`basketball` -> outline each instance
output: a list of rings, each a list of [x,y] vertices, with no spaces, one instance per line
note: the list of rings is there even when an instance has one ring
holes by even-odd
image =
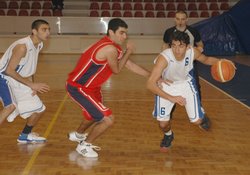
[[[216,81],[223,82],[227,82],[233,79],[233,78],[235,74],[235,68],[234,64],[230,61],[225,60],[221,60],[219,61],[215,64],[211,66],[211,74],[214,80],[215,79]]]

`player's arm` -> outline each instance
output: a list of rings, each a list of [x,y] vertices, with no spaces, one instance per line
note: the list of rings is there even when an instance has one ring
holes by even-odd
[[[204,50],[204,45],[201,39],[200,41],[195,43],[196,44],[196,48],[201,52],[205,51]]]
[[[218,60],[219,62],[219,59],[215,57],[213,57],[207,56],[201,53],[200,50],[199,50],[196,48],[194,48],[194,55],[195,59],[204,64],[208,65],[212,65],[216,63]]]
[[[27,50],[25,44],[20,44],[14,47],[12,51],[12,55],[10,59],[9,63],[5,71],[5,74],[22,83],[28,86],[32,89],[39,92],[44,93],[42,92],[47,92],[49,89],[48,85],[47,85],[43,83],[33,83],[29,78],[25,78],[21,76],[21,75],[16,72],[16,69],[22,58],[25,57]]]
[[[149,71],[133,62],[134,61],[128,60],[126,63],[125,67],[131,71],[137,74],[145,77],[149,77],[150,73]]]
[[[183,106],[184,104],[185,106],[186,102],[184,98],[180,96],[173,96],[163,91],[158,85],[158,83],[161,78],[162,73],[164,70],[168,65],[167,61],[165,59],[162,55],[159,55],[153,68],[149,78],[147,82],[147,87],[151,92],[171,101],[174,103],[177,103]]]
[[[99,53],[99,57],[100,57],[104,56],[107,60],[110,67],[113,73],[116,74],[120,72],[125,65],[128,60],[130,55],[134,52],[135,48],[133,44],[128,42],[126,51],[123,56],[120,60],[117,59],[118,55],[117,49],[112,45],[109,45],[100,50],[98,54],[97,52],[97,58]]]

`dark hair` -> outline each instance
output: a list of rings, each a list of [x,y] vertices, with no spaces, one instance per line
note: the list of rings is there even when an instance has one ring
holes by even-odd
[[[127,26],[126,22],[119,18],[114,18],[110,20],[108,24],[108,26],[107,35],[109,35],[109,32],[108,31],[111,30],[114,32],[116,32],[116,31],[119,27],[123,27],[127,29],[128,28],[128,24]]]
[[[46,21],[41,19],[40,19],[33,21],[33,22],[31,26],[32,29],[34,29],[38,30],[39,26],[43,24],[45,24],[49,25],[50,24]]]
[[[182,10],[180,10],[176,11],[175,15],[176,14],[180,13],[181,14],[185,14],[187,18],[188,16],[187,12]]]
[[[173,41],[179,41],[186,44],[186,45],[190,44],[190,39],[188,34],[187,33],[176,30],[175,33],[174,31],[170,37],[170,46],[171,46]]]

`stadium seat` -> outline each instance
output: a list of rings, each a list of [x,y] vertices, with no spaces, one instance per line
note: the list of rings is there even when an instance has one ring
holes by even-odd
[[[228,3],[227,2],[223,2],[222,4],[221,2],[220,9],[222,10],[226,10],[224,11],[229,10],[229,8],[230,8]]]
[[[199,18],[199,15],[197,11],[192,11],[189,13],[189,17],[192,18]]]
[[[6,1],[0,1],[0,9],[7,9],[7,5]]]
[[[144,8],[144,10],[153,11],[154,9],[154,5],[152,3],[148,2],[146,2]]]
[[[34,9],[30,11],[30,16],[40,16],[40,11],[38,9]]]
[[[164,4],[162,3],[157,3],[155,6],[155,10],[158,11],[164,11],[165,9]]]
[[[114,11],[113,10],[112,17],[122,17],[121,11],[116,11],[118,10]]]
[[[168,3],[166,7],[166,10],[169,11],[175,11],[176,10],[175,5],[174,3]]]
[[[212,17],[220,15],[220,12],[218,11],[212,11],[211,14]]]
[[[166,16],[164,11],[157,11],[156,16],[158,18],[165,18]]]
[[[132,10],[133,9],[131,3],[127,2],[129,3],[124,3],[123,6],[123,10]]]
[[[5,11],[2,9],[0,9],[0,16],[5,16]]]
[[[99,14],[97,10],[92,10],[91,12],[90,10],[90,15],[88,16],[93,17],[99,17]]]
[[[21,9],[30,9],[30,5],[29,2],[25,1],[21,1],[20,8]]]
[[[90,10],[99,10],[99,4],[96,2],[91,2],[90,6]]]
[[[185,3],[178,3],[177,7],[177,11],[178,10],[186,11],[186,7]]]
[[[202,11],[207,10],[208,10],[208,7],[206,3],[202,3],[202,1],[199,5],[198,10],[204,10]]]
[[[143,10],[143,6],[142,3],[138,2],[134,4],[134,8],[132,9],[137,10]]]
[[[101,6],[101,10],[110,10],[110,4],[107,2],[102,2]]]
[[[121,9],[121,4],[118,2],[114,2],[112,5],[112,10],[121,10],[122,8]]]
[[[111,16],[109,11],[106,10],[101,12],[101,17],[110,17]]]
[[[21,9],[20,11],[19,9],[18,16],[29,16],[29,12],[25,9]]]
[[[8,7],[10,9],[18,9],[19,7],[18,3],[15,1],[10,1]]]
[[[46,1],[43,3],[43,7],[41,8],[46,9],[52,9],[52,3],[50,1]]]
[[[17,11],[14,9],[10,9],[8,10],[6,15],[9,16],[17,16]]]
[[[34,1],[33,3],[32,1],[31,8],[32,9],[41,9],[41,3],[36,1]]]
[[[124,11],[123,16],[124,17],[133,17],[133,15],[131,11]]]
[[[145,16],[145,17],[150,18],[154,18],[155,16],[154,12],[152,11],[146,11]]]
[[[52,16],[52,14],[51,10],[47,9],[45,9],[42,11],[42,15],[40,16]]]
[[[134,16],[135,17],[144,17],[144,15],[142,11],[135,11]]]
[[[217,3],[210,3],[209,8],[209,10],[219,10],[219,7]]]
[[[200,13],[200,17],[203,18],[209,18],[210,16],[208,11],[201,11]]]
[[[53,16],[63,16],[62,10],[58,9],[54,9],[56,10],[53,10]]]
[[[169,11],[167,15],[167,17],[172,18],[176,17],[175,16],[175,11]]]
[[[197,7],[195,3],[189,3],[187,8],[190,12],[191,11],[197,10]]]

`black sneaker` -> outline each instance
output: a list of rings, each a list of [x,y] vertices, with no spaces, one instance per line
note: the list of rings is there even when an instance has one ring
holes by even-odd
[[[172,131],[172,134],[168,136],[166,135],[164,135],[164,137],[161,142],[160,147],[160,151],[163,152],[167,152],[171,146],[171,144],[174,138],[174,134]]]
[[[206,131],[208,131],[210,127],[210,121],[207,115],[205,113],[204,115],[204,119],[203,117],[202,122],[199,126],[200,128]]]

